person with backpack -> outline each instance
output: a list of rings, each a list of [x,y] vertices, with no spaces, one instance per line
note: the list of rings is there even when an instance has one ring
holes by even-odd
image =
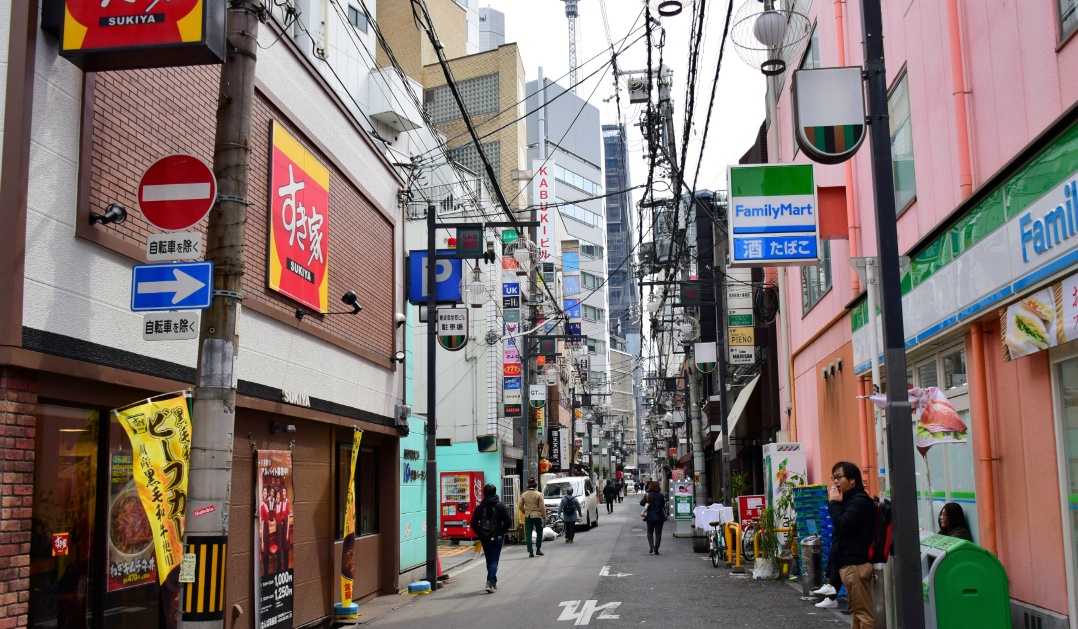
[[[829,509],[833,524],[832,552],[830,560],[846,588],[853,629],[875,629],[874,609],[870,587],[873,569],[869,552],[873,545],[879,512],[876,502],[865,492],[860,469],[856,464],[842,461],[835,464],[832,469],[832,483],[829,489]]]
[[[645,507],[642,513],[642,517],[647,527],[647,537],[649,544],[649,554],[660,555],[659,548],[661,543],[663,526],[666,520],[666,498],[661,492],[659,483],[653,480],[649,485],[644,497],[640,500],[640,506]]]
[[[473,513],[470,523],[472,530],[476,532],[483,547],[487,570],[486,592],[493,593],[497,590],[497,576],[498,566],[503,545],[503,535],[512,527],[512,521],[509,509],[500,500],[497,494],[497,487],[492,484],[486,484],[483,489],[483,499]]]
[[[581,508],[578,500],[573,494],[573,488],[569,486],[559,505],[558,512],[559,516],[563,519],[565,526],[565,539],[566,543],[574,543],[576,524],[580,516]]]
[[[603,497],[606,504],[608,514],[612,514],[614,509],[613,506],[617,491],[613,480],[608,480],[603,490]]]

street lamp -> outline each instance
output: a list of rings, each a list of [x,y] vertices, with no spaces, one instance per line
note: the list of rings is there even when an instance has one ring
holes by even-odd
[[[660,306],[658,301],[652,293],[646,306],[648,312],[653,318],[658,311]]]
[[[468,296],[468,301],[471,308],[482,308],[488,298],[486,285],[481,278],[481,271],[478,265],[473,270],[473,278],[467,290]]]

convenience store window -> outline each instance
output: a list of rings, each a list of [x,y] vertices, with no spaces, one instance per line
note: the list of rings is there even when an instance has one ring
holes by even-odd
[[[1059,447],[1061,490],[1065,512],[1064,535],[1069,556],[1068,574],[1071,592],[1078,583],[1078,357],[1073,357],[1055,365],[1058,417],[1057,441]]]
[[[916,387],[939,387],[967,427],[967,444],[946,443],[933,445],[928,451],[927,460],[915,451],[919,526],[926,532],[936,532],[938,528],[937,517],[946,502],[957,502],[962,508],[975,542],[978,542],[973,447],[975,436],[972,428],[965,368],[965,348],[959,344],[916,360],[910,373],[911,381]],[[916,438],[916,423],[912,427]]]

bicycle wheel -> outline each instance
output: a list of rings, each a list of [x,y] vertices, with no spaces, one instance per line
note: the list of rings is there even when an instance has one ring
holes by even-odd
[[[753,542],[755,534],[755,526],[749,525],[743,532],[741,544],[742,548],[742,553],[743,559],[747,562],[753,562],[755,558],[754,546]]]
[[[709,553],[711,561],[714,567],[718,568],[720,563],[719,552],[716,533],[709,533]]]
[[[717,568],[719,562],[725,563],[729,561],[729,556],[725,538],[725,526],[718,528],[715,534],[717,551],[716,559],[714,560]]]

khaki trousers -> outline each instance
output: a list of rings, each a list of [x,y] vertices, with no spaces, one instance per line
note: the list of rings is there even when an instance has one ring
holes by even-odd
[[[845,566],[839,569],[841,579],[847,590],[848,604],[852,620],[852,629],[875,629],[874,607],[870,587],[870,581],[873,575],[873,568],[871,562],[858,565]]]

